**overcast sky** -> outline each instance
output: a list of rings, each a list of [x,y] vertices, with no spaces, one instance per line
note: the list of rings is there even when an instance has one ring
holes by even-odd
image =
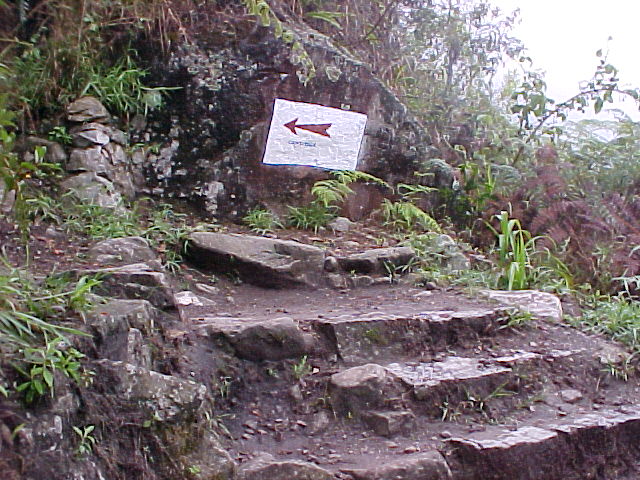
[[[545,71],[549,96],[559,102],[567,99],[576,93],[580,81],[588,80],[592,76],[598,61],[594,53],[599,49],[609,49],[608,61],[619,69],[622,85],[640,87],[640,0],[602,0],[597,2],[593,0],[488,0],[508,13],[519,7],[521,23],[516,27],[515,36],[524,41],[534,62],[534,66]],[[640,120],[636,107],[626,100],[623,105],[628,113],[633,112],[634,119]],[[611,41],[607,42],[608,37],[612,37]]]

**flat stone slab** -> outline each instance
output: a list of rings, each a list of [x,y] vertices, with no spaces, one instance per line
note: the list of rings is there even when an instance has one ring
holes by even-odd
[[[156,253],[149,246],[148,242],[144,239],[140,237],[135,236],[133,237],[127,237],[106,239],[95,244],[88,250],[87,255],[90,260],[100,265],[119,266],[139,263],[156,262],[153,266],[157,269],[161,268]]]
[[[351,475],[356,480],[447,480],[453,478],[450,469],[442,455],[438,452],[434,451],[427,452],[408,455],[403,455],[401,459],[379,465],[373,468],[367,469],[343,469],[342,471]]]
[[[504,310],[470,310],[457,312],[447,311],[422,312],[411,315],[401,315],[378,313],[339,316],[331,318],[313,319],[313,324],[333,343],[338,354],[347,365],[360,364],[366,362],[386,363],[395,359],[408,357],[413,352],[421,352],[431,349],[438,350],[445,346],[476,339],[482,335],[489,335],[495,332],[499,326],[499,320],[505,316]]]
[[[165,274],[145,263],[137,263],[120,267],[108,268],[79,269],[68,272],[76,278],[86,275],[98,275],[101,282],[94,290],[97,294],[114,298],[127,299],[147,300],[154,306],[160,308],[174,308],[174,295],[173,290]]]
[[[487,364],[472,358],[456,357],[449,357],[441,362],[390,364],[385,367],[391,371],[413,390],[414,395],[417,400],[433,403],[437,406],[441,404],[443,399],[447,396],[452,401],[452,390],[460,396],[468,392],[482,396],[488,395],[502,384],[508,382],[512,369],[496,365]]]
[[[453,438],[448,440],[447,459],[456,480],[470,480],[479,478],[495,480],[511,480],[516,478],[520,480],[577,480],[587,478],[616,478],[636,463],[640,447],[637,440],[640,436],[640,406],[636,405],[626,413],[611,410],[595,413],[579,414],[543,428],[530,425],[513,430],[488,427],[486,431],[473,434],[466,438]]]
[[[550,293],[533,290],[505,291],[491,290],[483,290],[478,293],[490,300],[493,300],[506,307],[516,308],[523,312],[530,313],[532,316],[541,320],[549,320],[559,322],[562,320],[563,316],[562,306],[558,297]]]
[[[316,286],[320,284],[324,267],[324,251],[320,248],[292,241],[245,235],[202,232],[196,232],[189,235],[189,255],[193,262],[200,266],[214,271],[238,276],[245,282],[265,287],[278,288],[303,285]]]

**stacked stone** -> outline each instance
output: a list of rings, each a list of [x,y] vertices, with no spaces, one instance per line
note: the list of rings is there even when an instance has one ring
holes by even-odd
[[[94,97],[85,96],[67,106],[67,121],[78,124],[70,130],[74,147],[66,164],[66,171],[74,175],[63,182],[63,187],[74,191],[81,200],[107,207],[116,207],[122,202],[122,196],[130,199],[135,196],[134,177],[130,158],[126,152],[127,138],[124,132],[109,125],[111,118],[106,108]]]

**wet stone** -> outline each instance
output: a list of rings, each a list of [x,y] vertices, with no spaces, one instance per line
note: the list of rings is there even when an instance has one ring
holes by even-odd
[[[451,404],[465,400],[468,391],[476,395],[485,396],[489,395],[511,378],[512,369],[500,366],[484,364],[473,358],[455,357],[448,357],[444,361],[424,363],[396,363],[387,365],[388,369],[398,376],[407,386],[411,387],[416,400],[425,402],[432,414],[440,415],[440,406],[445,399]]]
[[[343,471],[351,475],[356,480],[442,480],[453,479],[452,474],[444,458],[439,452],[433,451],[421,453],[410,453],[397,460],[379,465],[369,469],[343,469]]]
[[[399,380],[392,372],[377,364],[368,364],[351,368],[331,376],[329,387],[332,406],[336,412],[342,415],[349,415],[359,417],[369,410],[382,408],[395,397],[401,394],[404,390]]]
[[[72,122],[88,122],[92,121],[99,122],[105,122],[109,120],[110,116],[107,110],[96,98],[89,96],[84,96],[68,105],[67,110],[67,119]]]
[[[311,340],[299,327],[295,321],[289,317],[284,317],[261,321],[248,321],[243,319],[230,317],[206,317],[201,319],[198,328],[213,337],[222,337],[227,340],[236,351],[237,355],[243,358],[256,361],[263,360],[280,360],[288,358],[298,358],[309,352]]]
[[[292,241],[273,239],[256,236],[201,232],[191,234],[189,238],[190,244],[189,254],[193,261],[202,267],[217,272],[234,274],[244,281],[264,287],[277,288],[306,285],[318,286],[324,269],[324,251],[320,248]]]
[[[96,374],[102,378],[104,385],[108,386],[110,392],[120,398],[131,402],[132,408],[143,408],[149,417],[153,416],[158,421],[176,421],[192,416],[201,406],[207,391],[206,386],[190,380],[186,380],[156,372],[123,362],[107,360],[99,360],[96,364]]]
[[[415,257],[415,253],[413,249],[409,247],[391,247],[387,248],[374,249],[361,253],[337,258],[343,271],[365,274],[370,274],[377,273],[382,274],[387,273],[387,269],[391,267],[397,267],[409,264]]]
[[[257,457],[241,465],[238,471],[237,480],[292,480],[296,479],[313,480],[332,480],[334,477],[332,473],[312,463],[296,460],[276,460],[272,455],[262,453]]]
[[[509,291],[484,290],[479,293],[488,299],[493,300],[507,307],[516,308],[524,312],[532,314],[532,316],[541,320],[549,320],[557,322],[561,321],[563,317],[562,307],[558,297],[550,293],[531,290]]]
[[[87,253],[89,259],[96,263],[104,265],[125,265],[146,262],[157,262],[153,265],[158,269],[161,268],[156,253],[150,248],[148,243],[144,238],[137,237],[132,237],[114,238],[101,241],[92,246]]]
[[[347,365],[361,364],[367,362],[383,363],[405,358],[413,352],[419,352],[431,348],[440,350],[447,345],[452,345],[494,332],[499,325],[498,321],[505,313],[498,310],[470,310],[455,312],[447,311],[423,312],[407,315],[399,315],[382,312],[376,312],[364,314],[351,314],[313,320],[315,325],[327,338],[334,339],[337,352]]]
[[[368,412],[363,415],[363,419],[366,425],[374,431],[378,435],[388,437],[401,433],[410,432],[415,426],[415,416],[412,412],[406,411],[388,411],[374,412]]]
[[[560,397],[563,401],[571,404],[579,402],[583,398],[583,394],[579,391],[574,389],[566,389],[559,392]]]

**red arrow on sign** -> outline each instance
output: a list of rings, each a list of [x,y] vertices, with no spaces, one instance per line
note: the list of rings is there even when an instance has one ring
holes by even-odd
[[[329,133],[327,132],[328,128],[332,126],[332,123],[324,124],[309,124],[297,125],[298,118],[297,118],[283,125],[293,133],[297,135],[296,128],[309,131],[323,136],[330,137]]]

